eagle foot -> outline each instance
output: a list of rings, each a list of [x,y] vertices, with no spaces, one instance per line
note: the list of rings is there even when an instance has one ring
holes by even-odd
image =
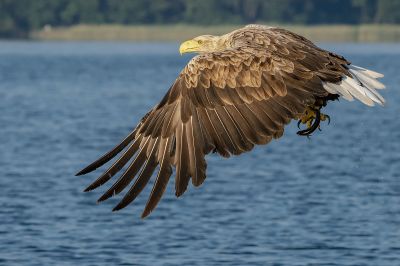
[[[328,124],[330,124],[330,117],[327,115],[320,112],[320,107],[318,108],[307,107],[307,108],[303,116],[300,117],[297,125],[300,130],[300,124],[306,124],[307,128],[303,130],[298,131],[297,134],[302,136],[306,136],[308,137],[317,129],[321,130],[320,127],[320,122],[323,121],[328,121]]]

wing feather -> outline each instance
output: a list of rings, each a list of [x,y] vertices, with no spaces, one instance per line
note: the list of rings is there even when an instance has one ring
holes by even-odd
[[[139,171],[141,167],[146,160],[146,156],[147,146],[151,138],[150,136],[146,137],[145,136],[145,140],[138,153],[138,154],[130,165],[115,183],[98,199],[98,203],[99,202],[103,201],[122,191],[129,183]]]
[[[232,141],[235,145],[235,150],[237,154],[239,154],[243,152],[248,150],[248,146],[244,137],[241,133],[234,120],[229,114],[224,106],[219,106],[214,109],[216,113],[223,123],[224,127],[228,133],[232,140]]]
[[[171,142],[169,137],[161,140],[159,153],[158,154],[158,162],[160,163],[160,167],[159,171],[148,200],[146,204],[145,208],[142,214],[142,218],[147,217],[156,206],[160,200],[165,190],[170,177],[172,174],[172,169],[170,163],[170,146]]]
[[[105,183],[111,178],[119,171],[120,171],[125,164],[129,161],[136,152],[138,150],[141,139],[137,138],[117,161],[114,162],[103,174],[85,189],[85,192],[90,191],[100,186]]]
[[[82,175],[86,174],[95,170],[109,161],[113,158],[125,148],[135,137],[136,131],[133,131],[120,143],[111,150],[105,154],[97,160],[86,167],[77,173],[76,176]]]
[[[221,119],[215,109],[207,110],[206,108],[205,112],[211,124],[215,131],[218,135],[221,140],[223,146],[231,153],[236,154],[237,152],[235,144],[231,137],[229,133],[226,129]]]
[[[113,211],[119,210],[125,207],[133,201],[141,192],[149,181],[153,173],[157,166],[157,163],[155,153],[158,146],[159,138],[157,138],[150,152],[149,151],[149,156],[144,165],[138,177],[127,193],[126,193],[121,201],[114,207]]]
[[[211,139],[212,139],[212,143],[214,143],[216,151],[222,156],[228,158],[230,155],[224,142],[213,124],[211,119],[208,113],[207,114],[207,109],[203,108],[198,108],[200,109],[197,109],[200,118],[203,122],[205,129],[209,134]]]
[[[175,184],[176,196],[181,196],[187,188],[189,182],[190,176],[188,171],[188,167],[187,158],[189,157],[188,153],[188,147],[186,135],[186,124],[181,123],[177,128],[176,139],[177,137],[176,146],[176,155],[175,153],[176,161],[176,171]]]

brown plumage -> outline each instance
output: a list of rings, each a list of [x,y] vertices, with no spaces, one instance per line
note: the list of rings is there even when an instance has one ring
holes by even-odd
[[[125,207],[135,199],[146,185],[158,167],[158,173],[142,217],[146,217],[156,206],[165,190],[168,182],[175,168],[175,184],[176,196],[183,195],[191,179],[194,186],[202,185],[206,177],[206,166],[205,155],[215,151],[224,157],[250,151],[255,145],[266,144],[275,138],[282,137],[284,126],[294,119],[299,119],[304,123],[319,122],[320,118],[306,116],[312,109],[318,112],[327,102],[340,96],[350,100],[354,97],[369,105],[375,102],[382,104],[385,100],[375,91],[385,87],[375,79],[382,76],[378,73],[353,66],[343,57],[319,48],[305,38],[283,29],[256,25],[250,25],[222,36],[201,36],[181,44],[181,52],[200,52],[185,67],[160,103],[144,116],[134,131],[111,151],[81,171],[77,175],[85,174],[92,171],[106,163],[125,149],[124,153],[96,180],[84,191],[90,191],[107,182],[131,160],[125,171],[99,199],[100,202],[121,192],[130,185],[129,190],[114,210],[118,210]],[[309,135],[319,124],[313,124],[313,130],[303,131],[304,135]]]

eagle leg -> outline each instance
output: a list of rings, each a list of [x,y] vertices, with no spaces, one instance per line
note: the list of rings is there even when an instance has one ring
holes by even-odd
[[[297,134],[303,136],[309,136],[319,127],[321,119],[321,114],[319,109],[311,110],[310,108],[307,113],[308,113],[305,119],[307,119],[305,121],[302,119],[299,121],[307,123],[308,127],[306,129],[298,131]],[[325,117],[324,120],[326,119]]]
[[[300,117],[298,122],[297,124],[300,129],[300,124],[306,124],[307,128],[303,130],[298,131],[297,134],[302,136],[306,136],[308,137],[317,129],[321,131],[320,126],[320,122],[323,121],[328,121],[328,126],[330,123],[330,116],[322,113],[320,111],[321,107],[314,108],[310,107],[308,107],[305,112],[303,116]]]

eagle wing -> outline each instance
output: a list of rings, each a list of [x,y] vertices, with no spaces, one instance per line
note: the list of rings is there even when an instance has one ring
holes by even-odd
[[[106,163],[124,150],[121,156],[99,177],[85,191],[90,191],[107,182],[126,165],[126,169],[110,188],[97,201],[103,201],[131,186],[128,191],[113,210],[118,210],[125,207],[137,197],[149,181],[157,167],[158,171],[151,193],[141,217],[146,217],[157,205],[175,168],[175,188],[177,197],[185,192],[191,177],[194,186],[200,186],[206,178],[206,166],[205,155],[211,152],[216,152],[222,156],[227,157],[249,151],[257,144],[265,144],[273,139],[282,136],[285,125],[302,114],[307,106],[313,104],[318,97],[325,97],[330,93],[325,89],[324,83],[339,83],[344,75],[351,75],[346,67],[349,63],[343,58],[320,49],[305,39],[289,32],[256,29],[252,30],[247,29],[232,36],[233,47],[224,51],[202,54],[194,57],[182,71],[161,102],[145,115],[134,131],[127,136],[119,145],[77,174],[85,174],[92,171]]]

